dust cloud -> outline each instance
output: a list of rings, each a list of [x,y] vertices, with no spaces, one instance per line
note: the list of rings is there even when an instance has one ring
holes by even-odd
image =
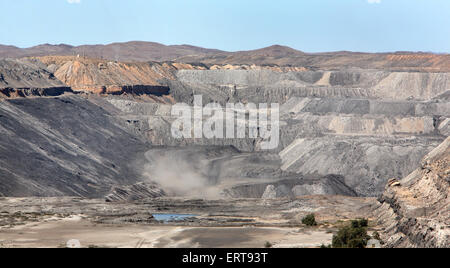
[[[210,199],[218,199],[222,198],[221,192],[219,188],[211,183],[211,180],[201,171],[203,171],[202,167],[198,165],[199,159],[193,159],[196,155],[186,155],[180,152],[178,153],[165,153],[161,151],[156,151],[152,150],[146,153],[146,157],[148,161],[144,168],[144,175],[150,182],[157,183],[169,196]]]

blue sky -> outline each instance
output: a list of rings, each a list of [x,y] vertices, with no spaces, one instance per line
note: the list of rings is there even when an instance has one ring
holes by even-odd
[[[341,50],[374,52],[387,51],[417,51],[450,52],[450,0],[242,0],[37,0],[0,0],[0,44],[15,45],[23,48],[44,43],[58,44],[63,43],[74,45],[87,44],[103,44],[136,40],[159,42],[165,44],[188,44],[231,51],[254,49],[276,44],[286,45],[307,52],[337,51]]]

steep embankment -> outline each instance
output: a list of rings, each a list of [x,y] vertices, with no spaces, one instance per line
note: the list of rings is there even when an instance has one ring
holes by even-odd
[[[281,159],[276,153],[264,152],[251,152],[243,153],[230,146],[189,146],[177,148],[166,147],[151,149],[146,154],[147,162],[145,172],[148,178],[157,183],[170,195],[181,196],[189,196],[195,198],[218,198],[222,197],[245,198],[262,198],[266,189],[270,185],[276,187],[277,195],[272,198],[290,197],[319,194],[356,196],[355,192],[347,186],[341,176],[321,176],[317,175],[303,176],[298,174],[285,172],[280,169]]]
[[[56,77],[76,91],[97,93],[118,94],[128,93],[138,95],[144,95],[142,94],[161,96],[169,94],[169,88],[162,83],[166,79],[174,79],[175,66],[162,63],[125,63],[75,57],[44,57],[38,59],[48,66],[48,69],[53,71]]]
[[[225,195],[237,198],[242,197],[253,198],[272,199],[290,197],[294,197],[318,195],[356,196],[357,194],[348,186],[344,182],[343,177],[334,175],[321,176],[317,175],[311,176],[305,176],[297,175],[296,178],[286,179],[282,179],[277,181],[261,183],[245,184],[238,185],[225,190]]]
[[[385,227],[383,238],[385,239],[387,247],[450,247],[450,138],[447,138],[443,143],[424,158],[419,169],[415,171],[401,181],[391,180],[388,185],[384,194],[379,198],[380,206],[375,210],[375,214],[379,217],[379,222]]]
[[[0,196],[67,196],[102,197],[115,185],[127,185],[142,180],[141,175],[132,164],[134,160],[142,158],[143,154],[148,148],[146,144],[128,132],[121,122],[114,119],[114,108],[104,109],[79,96],[72,95],[58,98],[37,98],[8,100],[0,101]]]
[[[105,202],[130,202],[143,199],[150,198],[157,198],[162,197],[167,195],[161,188],[156,185],[151,183],[140,182],[132,185],[122,186],[118,186],[114,187],[111,191],[105,198]]]
[[[51,72],[47,70],[43,64],[38,61],[28,60],[16,60],[6,59],[4,60],[0,60],[0,98],[11,98],[33,96],[57,96],[65,93],[66,92],[73,92],[70,88],[56,78]]]
[[[43,90],[49,85],[69,85],[78,91],[102,94],[82,94],[60,99],[56,98],[6,101],[1,102],[2,141],[4,152],[1,165],[2,193],[6,195],[64,195],[101,196],[113,185],[129,185],[139,181],[140,174],[127,170],[130,160],[143,148],[147,148],[141,140],[154,146],[166,146],[184,147],[177,154],[181,156],[195,146],[212,147],[218,152],[231,146],[238,149],[234,156],[215,155],[219,160],[210,162],[203,154],[193,154],[190,158],[204,159],[206,178],[224,189],[236,189],[237,197],[262,196],[270,185],[267,196],[284,192],[287,196],[307,193],[354,194],[370,197],[381,194],[388,178],[407,176],[425,155],[443,141],[448,134],[450,110],[448,99],[449,73],[399,72],[343,69],[339,71],[307,71],[301,68],[291,67],[244,65],[214,65],[170,63],[126,63],[89,59],[82,57],[44,57],[39,60],[5,60],[9,64],[1,73],[4,81],[15,89],[23,85]],[[257,138],[201,139],[174,139],[171,134],[171,124],[176,118],[171,115],[171,104],[178,102],[192,103],[194,94],[202,94],[204,104],[214,101],[223,104],[227,102],[280,103],[280,142],[278,148],[266,154],[273,159],[261,157],[260,149],[262,140]],[[17,158],[21,164],[30,162],[35,166],[35,170],[23,165],[16,171]],[[170,162],[169,170],[183,161],[174,157],[179,162]],[[259,54],[265,57],[265,53],[284,53],[261,50]],[[107,142],[98,144],[93,141],[104,140],[106,135]],[[247,127],[241,119],[238,126]],[[38,156],[29,161],[29,154]],[[78,146],[89,149],[78,150]],[[142,93],[145,97],[135,98]],[[10,62],[17,63],[16,68]]]
[[[275,72],[298,72],[305,71],[305,68],[289,67],[277,67],[249,65],[216,65],[208,66],[201,64],[188,64],[172,62],[152,62],[130,63],[92,59],[83,57],[63,56],[48,56],[44,57],[34,58],[41,62],[61,81],[71,87],[74,91],[101,94],[109,94],[118,95],[127,94],[152,96],[155,100],[172,103],[173,99],[168,95],[172,95],[177,90],[172,89],[172,85],[176,85],[176,74],[178,70],[264,70]]]
[[[270,69],[257,70],[181,70],[177,72],[177,81],[171,85],[171,89],[176,99],[186,99],[186,94],[193,92],[204,95],[204,98],[222,103],[229,100],[260,103],[269,102],[276,102],[283,103],[291,97],[304,97],[386,99],[406,100],[408,99],[429,100],[442,94],[450,89],[450,73],[418,73],[379,71],[310,71],[296,72],[274,71]]]
[[[237,65],[217,65],[189,64],[170,62],[160,63],[154,62],[132,63],[116,62],[78,57],[50,57],[38,58],[58,79],[76,91],[113,94],[125,94],[163,96],[171,95],[179,102],[190,102],[193,93],[203,95],[205,101],[217,101],[221,103],[229,101],[260,102],[276,102],[283,103],[291,97],[315,97],[387,99],[406,100],[406,99],[429,100],[446,93],[450,88],[450,74],[443,72],[406,72],[347,70],[343,67],[341,71],[310,71],[303,67],[262,66],[245,64]]]
[[[276,154],[277,163],[273,170],[282,170],[289,174],[308,175],[313,175],[317,178],[331,174],[341,175],[348,186],[359,195],[368,196],[375,196],[382,193],[387,178],[407,176],[425,155],[441,143],[445,138],[447,119],[450,115],[448,102],[393,101],[353,99],[311,98],[291,98],[280,108],[280,140],[279,147],[269,154]],[[241,139],[237,138],[221,139],[175,139],[166,133],[171,133],[171,124],[176,118],[171,116],[171,106],[123,99],[116,97],[107,97],[107,101],[122,111],[119,117],[129,126],[132,132],[155,145],[180,147],[199,146],[233,146],[243,152],[252,153],[258,151],[261,140],[248,137]],[[239,164],[246,163],[243,157],[234,165],[227,166],[227,169],[238,171]],[[267,177],[282,179],[280,175]],[[261,184],[261,181],[253,181],[254,184]],[[236,174],[235,178],[246,176]],[[265,186],[257,194],[264,192]],[[190,158],[200,158],[196,155]],[[396,163],[394,168],[390,163]]]

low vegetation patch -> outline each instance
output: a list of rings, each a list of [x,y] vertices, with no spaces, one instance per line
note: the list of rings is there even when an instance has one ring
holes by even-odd
[[[308,215],[302,219],[302,223],[308,226],[317,226],[317,222],[316,221],[315,216],[314,214],[310,214]]]
[[[367,234],[368,220],[366,219],[361,219],[359,220],[353,220],[350,225],[345,226],[339,229],[338,233],[333,236],[332,243],[332,248],[366,248],[368,241],[372,238]]]

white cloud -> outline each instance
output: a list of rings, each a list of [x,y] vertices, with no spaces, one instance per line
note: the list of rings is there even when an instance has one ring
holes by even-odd
[[[370,4],[380,4],[381,2],[381,0],[368,0],[366,1]]]
[[[81,0],[68,0],[66,1],[70,4],[80,4],[81,2]]]

